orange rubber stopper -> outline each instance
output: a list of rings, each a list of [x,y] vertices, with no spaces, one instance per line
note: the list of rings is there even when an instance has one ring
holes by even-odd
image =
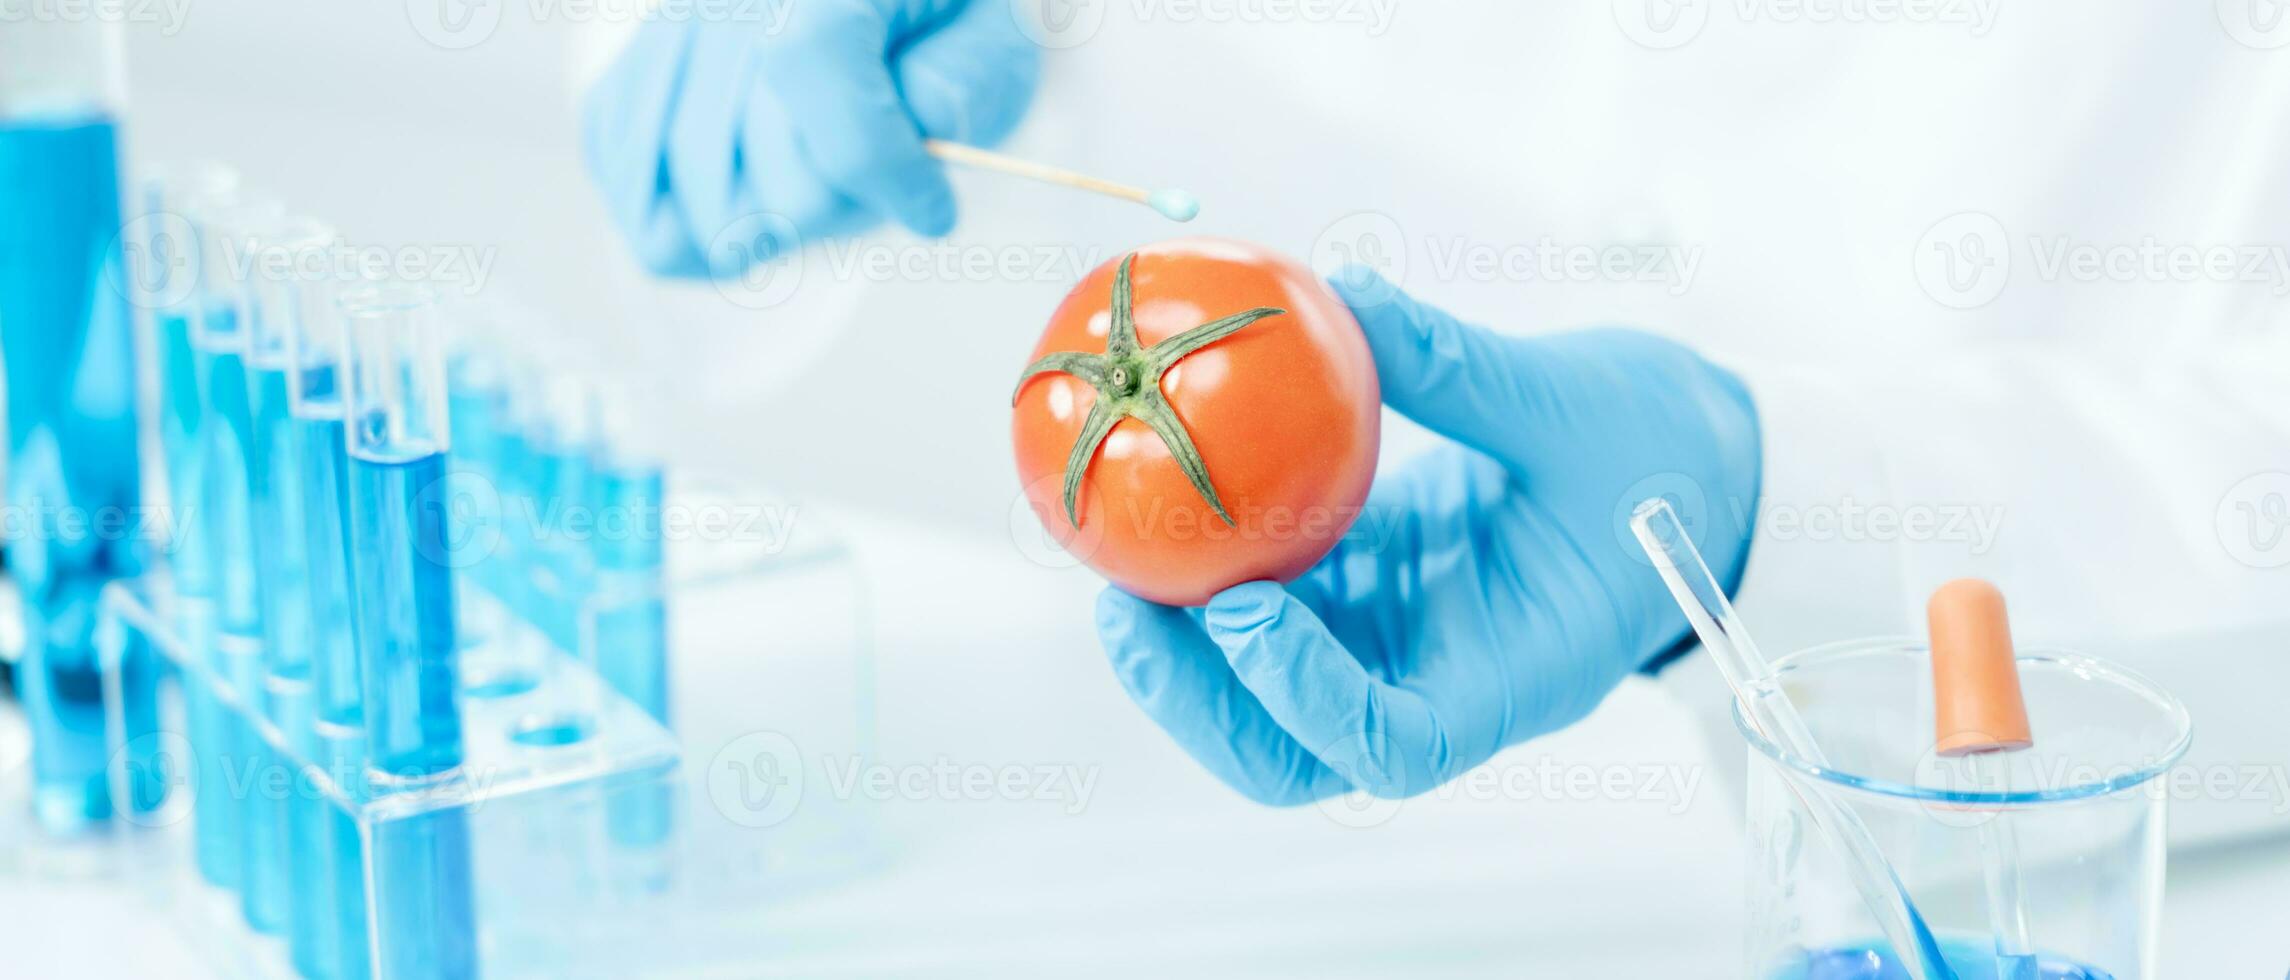
[[[2026,749],[2033,743],[2020,685],[2004,598],[1996,586],[1979,579],[1957,579],[1940,586],[1929,599],[1927,613],[1935,698],[1935,752],[1944,757]]]

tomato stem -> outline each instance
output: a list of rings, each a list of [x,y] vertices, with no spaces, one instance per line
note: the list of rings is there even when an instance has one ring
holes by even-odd
[[[1234,525],[1187,430],[1160,389],[1161,377],[1185,357],[1260,320],[1287,312],[1281,308],[1261,307],[1220,318],[1176,334],[1148,348],[1140,349],[1134,316],[1131,274],[1135,253],[1128,254],[1118,266],[1111,294],[1110,321],[1105,354],[1056,351],[1026,367],[1012,395],[1013,406],[1027,382],[1044,373],[1067,373],[1088,383],[1098,392],[1067,460],[1063,483],[1063,502],[1070,523],[1078,529],[1077,499],[1082,478],[1103,441],[1122,418],[1139,418],[1159,436],[1194,488],[1228,526]]]

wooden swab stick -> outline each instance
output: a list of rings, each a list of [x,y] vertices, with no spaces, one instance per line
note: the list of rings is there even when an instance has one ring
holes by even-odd
[[[1197,215],[1199,206],[1191,195],[1181,190],[1167,189],[1153,191],[1117,183],[1032,161],[1020,159],[959,143],[929,138],[924,142],[928,152],[946,162],[992,170],[1041,182],[1061,185],[1145,204],[1173,221],[1186,222]]]

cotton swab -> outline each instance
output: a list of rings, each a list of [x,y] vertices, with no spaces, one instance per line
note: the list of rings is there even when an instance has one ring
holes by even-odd
[[[1173,221],[1188,222],[1198,215],[1199,204],[1188,192],[1176,189],[1151,190],[1117,183],[1059,168],[940,139],[929,139],[924,142],[928,152],[946,162],[996,171],[1020,177],[1106,195],[1143,204]]]

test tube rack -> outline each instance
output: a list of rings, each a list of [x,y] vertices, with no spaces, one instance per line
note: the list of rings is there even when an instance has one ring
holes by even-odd
[[[158,722],[113,727],[111,786],[150,800],[105,833],[110,872],[135,881],[217,976],[367,977],[624,975],[757,952],[754,910],[869,871],[884,859],[863,801],[773,800],[775,776],[757,764],[822,765],[837,754],[866,752],[872,691],[863,622],[863,585],[841,540],[828,533],[771,553],[714,543],[669,548],[670,566],[655,588],[595,589],[581,598],[581,649],[546,648],[534,685],[502,693],[464,691],[461,711],[466,757],[455,779],[397,788],[325,757],[324,740],[284,730],[207,665],[199,604],[173,596],[164,571],[112,586],[99,639],[114,709],[138,660],[154,660],[163,675]],[[306,870],[297,871],[286,922],[270,935],[249,921],[244,890],[220,887],[201,870],[193,833],[202,795],[218,792],[236,806],[253,796],[304,802],[350,839],[329,853],[356,857],[313,893]],[[673,637],[673,658],[749,657],[757,666],[738,687],[754,694],[752,719],[701,718],[675,732],[596,670],[606,621],[650,610]],[[261,744],[213,773],[214,755],[187,742],[186,708],[204,696]],[[391,871],[414,861],[466,860],[467,915],[461,922],[404,921],[404,910],[436,905],[435,880]],[[301,934],[310,912],[355,908],[346,946],[313,952]],[[476,664],[536,638],[530,624],[512,623],[462,650]],[[709,486],[679,495],[677,506],[700,510],[758,499]],[[437,847],[442,826],[467,850]],[[824,773],[783,773],[821,786]]]

